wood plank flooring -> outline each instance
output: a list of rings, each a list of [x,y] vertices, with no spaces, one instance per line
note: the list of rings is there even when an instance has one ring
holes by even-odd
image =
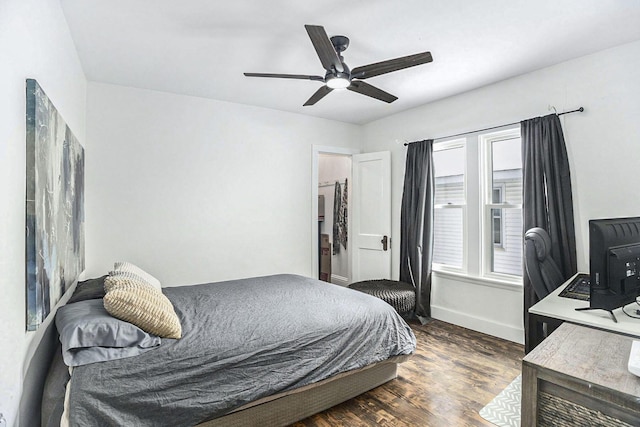
[[[398,378],[357,397],[292,425],[292,427],[335,427],[339,426],[358,427],[379,426],[392,427],[493,426],[478,415],[478,411],[490,401],[520,373],[524,350],[522,345],[517,344],[436,320],[424,325],[412,322],[411,326],[417,338],[417,349],[412,359],[399,366]]]

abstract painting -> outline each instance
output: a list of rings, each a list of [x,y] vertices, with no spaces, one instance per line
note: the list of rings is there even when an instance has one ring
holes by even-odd
[[[37,329],[63,295],[84,269],[84,150],[36,80],[26,79],[26,280],[26,318],[27,330],[32,331]]]

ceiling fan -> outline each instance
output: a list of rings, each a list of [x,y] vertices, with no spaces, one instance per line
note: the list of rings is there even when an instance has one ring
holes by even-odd
[[[297,79],[319,81],[326,84],[319,89],[305,102],[304,106],[313,105],[335,89],[346,89],[389,103],[393,102],[399,98],[367,83],[362,80],[372,77],[427,63],[433,60],[430,52],[425,52],[357,67],[352,70],[346,65],[341,54],[349,45],[349,38],[340,35],[329,38],[323,26],[305,25],[306,30],[326,72],[324,77],[317,75],[280,74],[262,73],[243,73],[248,77],[263,77]]]

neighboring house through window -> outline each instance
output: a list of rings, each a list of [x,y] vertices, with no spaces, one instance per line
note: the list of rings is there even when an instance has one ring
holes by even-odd
[[[493,244],[499,247],[502,247],[503,241],[502,210],[500,209],[492,209],[491,211]],[[492,193],[492,203],[502,203],[503,201],[504,185],[496,184],[494,182]]]

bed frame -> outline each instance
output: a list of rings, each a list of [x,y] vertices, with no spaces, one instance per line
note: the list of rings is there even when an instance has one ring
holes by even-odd
[[[41,425],[41,410],[43,393],[46,376],[54,354],[58,342],[58,337],[53,315],[49,315],[47,319],[43,322],[28,346],[26,365],[23,369],[23,390],[20,398],[19,411],[19,424],[26,426],[36,426]]]
[[[273,426],[286,426],[357,396],[397,377],[397,365],[409,359],[408,356],[396,356],[381,362],[376,363],[357,370],[346,372],[313,384],[290,391],[263,398],[245,405],[221,417],[198,424],[198,427],[243,427],[268,425]]]

